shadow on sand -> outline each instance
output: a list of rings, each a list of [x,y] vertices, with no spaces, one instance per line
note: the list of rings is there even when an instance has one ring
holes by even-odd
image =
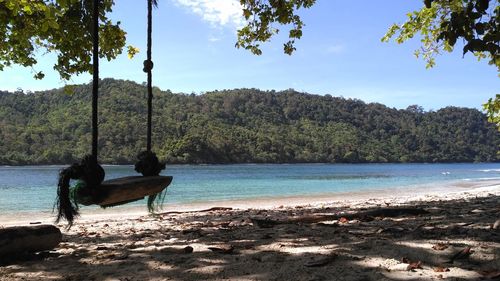
[[[500,232],[490,227],[500,216],[500,196],[489,197],[459,200],[426,202],[416,202],[411,205],[431,212],[425,215],[390,218],[375,217],[365,221],[353,220],[342,223],[335,221],[315,223],[299,223],[281,224],[267,228],[258,227],[251,222],[250,218],[259,217],[284,218],[310,214],[336,213],[340,211],[360,211],[347,208],[321,208],[301,207],[270,210],[232,210],[149,216],[127,221],[103,221],[76,226],[64,235],[63,242],[56,250],[29,260],[12,262],[0,267],[0,280],[243,280],[426,280],[447,278],[453,280],[472,280],[496,278],[494,272],[500,269]],[[471,246],[471,251],[462,255],[456,254]]]

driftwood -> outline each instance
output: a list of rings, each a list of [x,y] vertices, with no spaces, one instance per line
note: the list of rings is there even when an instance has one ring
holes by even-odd
[[[160,213],[157,215],[165,215],[176,214],[193,213],[197,213],[215,211],[224,211],[231,210],[234,208],[228,207],[211,207],[211,208],[199,210],[189,211],[172,211]]]
[[[61,231],[56,227],[52,225],[38,225],[34,226],[23,226],[11,227],[0,229],[0,259],[8,258],[11,255],[15,255],[25,253],[31,253],[44,251],[53,249],[55,247],[61,242],[62,236]]]
[[[429,212],[423,209],[419,208],[382,208],[378,209],[353,213],[342,214],[322,215],[310,215],[294,217],[283,220],[262,219],[256,218],[251,218],[252,222],[260,227],[271,227],[275,225],[282,224],[305,223],[318,223],[323,221],[344,219],[349,220],[357,219],[362,220],[370,219],[376,217],[396,217],[406,215],[419,215],[428,214]]]

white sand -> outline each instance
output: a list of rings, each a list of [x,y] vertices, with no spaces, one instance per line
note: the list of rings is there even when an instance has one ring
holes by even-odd
[[[63,241],[54,251],[32,260],[12,262],[0,267],[0,280],[416,280],[449,279],[472,280],[492,276],[500,269],[500,231],[491,227],[500,216],[500,184],[494,181],[463,182],[454,186],[441,186],[424,189],[407,190],[329,195],[302,198],[294,197],[182,205],[167,205],[167,211],[184,211],[216,207],[232,207],[232,210],[201,212],[168,213],[151,216],[139,209],[131,208],[102,211],[83,215],[70,230],[64,230],[64,224],[59,224],[64,234]],[[312,224],[306,223],[280,224],[270,228],[261,228],[253,224],[251,218],[284,219],[314,214],[332,214],[356,212],[366,209],[410,205],[428,210],[430,214],[418,216],[407,215],[402,217],[353,220],[347,222],[327,221]],[[15,218],[1,225],[24,224],[28,221],[50,222],[51,217],[43,218]],[[473,252],[468,256],[450,261],[454,254],[470,246]],[[439,243],[446,245],[446,249],[436,250],[431,247]],[[416,268],[408,271],[411,262]],[[187,251],[190,246],[194,251]]]

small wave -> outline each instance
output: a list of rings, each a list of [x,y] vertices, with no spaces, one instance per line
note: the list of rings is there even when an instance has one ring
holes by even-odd
[[[444,172],[441,172],[441,174],[446,175],[448,175],[452,173],[448,171]]]
[[[500,180],[500,177],[486,177],[482,178],[472,178],[474,179],[469,178],[461,179],[464,181],[481,181],[496,180]]]
[[[482,169],[480,170],[477,171],[484,172],[500,172],[500,169]]]

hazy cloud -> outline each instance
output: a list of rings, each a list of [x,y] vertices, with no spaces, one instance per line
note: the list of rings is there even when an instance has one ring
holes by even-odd
[[[326,47],[325,52],[328,54],[338,54],[343,52],[345,48],[344,47],[343,45],[337,44],[338,45],[333,45]]]

